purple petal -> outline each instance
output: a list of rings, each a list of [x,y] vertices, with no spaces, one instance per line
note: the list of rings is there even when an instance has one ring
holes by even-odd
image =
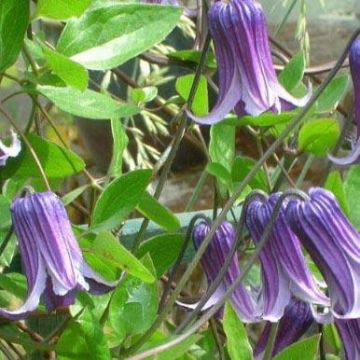
[[[358,37],[353,43],[350,49],[349,56],[349,64],[352,78],[354,87],[355,113],[355,118],[357,126],[357,137],[360,138],[360,40]]]
[[[346,360],[360,360],[360,319],[353,319],[351,320],[335,320],[336,325],[343,343],[344,348],[346,356]]]
[[[287,217],[293,230],[294,230],[323,275],[329,289],[332,313],[339,318],[355,318],[360,317],[360,236],[344,215],[332,194],[324,189],[315,188],[309,191],[310,200],[302,202],[296,201],[290,201],[287,208]]]
[[[52,280],[54,294],[62,296],[69,291],[77,287],[79,281],[81,282],[82,275],[77,270],[74,265],[70,248],[68,242],[77,242],[71,230],[71,226],[65,209],[62,203],[54,193],[48,192],[43,193],[36,193],[26,197],[15,200],[12,206],[12,213],[22,213],[22,218],[14,219],[14,224],[17,223],[22,227],[27,228],[27,237],[18,241],[27,241],[27,238],[33,238],[33,242],[36,246],[44,260],[47,271]]]
[[[209,284],[213,282],[221,270],[226,258],[230,251],[235,240],[235,231],[230,223],[223,221],[217,230],[213,238],[201,259],[201,263],[206,273]],[[259,311],[255,301],[242,283],[234,292],[230,300],[240,319],[245,322],[254,322],[259,321]],[[222,284],[225,289],[229,288],[241,274],[241,272],[237,254],[235,254],[223,279]],[[193,240],[195,248],[198,248],[210,230],[210,224],[203,222],[196,226],[193,232]]]
[[[279,323],[275,341],[272,356],[274,356],[288,346],[298,341],[306,332],[314,321],[310,307],[307,303],[297,300],[293,298],[289,304],[285,309],[284,315],[281,319]],[[267,345],[271,328],[271,323],[268,322],[265,327],[254,349],[254,355],[256,359],[261,359]]]
[[[48,311],[50,312],[58,308],[62,308],[67,307],[71,305],[75,302],[75,291],[73,290],[68,292],[66,295],[62,296],[56,295],[53,290],[53,286],[51,280],[52,279],[48,277],[46,284],[46,288],[42,295],[42,299],[44,302]]]
[[[44,265],[41,258],[38,255],[37,259],[38,261],[33,269],[31,269],[35,272],[31,275],[35,276],[31,278],[31,285],[28,277],[28,291],[27,298],[21,307],[20,307],[15,310],[9,310],[0,308],[0,316],[4,317],[11,320],[17,320],[26,318],[28,314],[35,310],[39,304],[41,295],[45,289],[47,276]]]
[[[0,166],[5,166],[6,162],[9,157],[15,157],[20,153],[21,149],[21,143],[17,136],[17,134],[13,131],[11,131],[11,138],[12,136],[11,145],[9,146],[4,145],[0,140]]]
[[[356,164],[360,162],[360,139],[358,139],[354,147],[351,152],[344,157],[340,158],[335,157],[330,154],[328,154],[328,156],[329,160],[333,162],[335,164],[340,166],[344,166]]]
[[[269,240],[260,253],[259,257],[261,264],[262,283],[261,300],[261,305],[263,308],[263,319],[274,322],[280,319],[283,315],[285,308],[289,302],[291,297],[290,290],[290,283],[289,279],[283,271],[278,260],[271,247],[272,236],[270,236]],[[252,238],[257,245],[262,235],[264,228],[264,222],[266,225],[266,220],[262,211],[263,205],[260,201],[254,200],[249,206],[246,215],[246,223]]]

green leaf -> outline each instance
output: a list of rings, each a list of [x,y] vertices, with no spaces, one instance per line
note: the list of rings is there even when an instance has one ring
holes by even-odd
[[[138,205],[144,194],[152,173],[151,170],[137,170],[122,176],[110,183],[103,191],[97,202],[93,213],[92,224],[92,228],[101,229],[109,229],[113,228],[125,220],[132,210]]]
[[[192,62],[195,64],[199,64],[201,57],[201,51],[195,50],[182,50],[178,51],[172,52],[168,54],[168,57],[175,59],[180,59],[178,60]],[[214,54],[210,51],[207,56],[207,58],[204,65],[211,69],[215,69],[218,67],[217,66]]]
[[[345,180],[344,184],[344,188],[348,205],[351,210],[349,213],[350,219],[352,223],[359,232],[360,228],[360,195],[359,191],[360,187],[360,165],[353,165],[350,169]]]
[[[81,16],[91,2],[91,0],[38,0],[37,13],[37,17],[44,17],[59,20],[64,20],[73,17],[77,17]]]
[[[279,114],[271,113],[264,113],[258,116],[246,116],[240,117],[229,116],[225,118],[222,122],[223,125],[229,125],[238,127],[247,125],[261,127],[269,127],[281,124],[285,124],[289,122],[298,114],[295,110],[291,112],[283,112]]]
[[[227,338],[226,344],[231,360],[252,360],[253,358],[252,349],[248,339],[246,331],[244,326],[238,317],[236,313],[232,307],[230,303],[226,303],[225,308],[223,323],[224,330]]]
[[[274,360],[314,360],[316,355],[317,354],[321,335],[318,334],[311,337],[291,345],[283,350],[274,357]]]
[[[183,11],[180,7],[143,4],[126,4],[111,2],[106,2],[88,10],[78,19],[73,19],[68,22],[58,42],[57,48],[59,52],[90,69],[97,70],[107,70],[118,66],[152,47],[163,40],[177,24]]]
[[[62,201],[64,204],[66,206],[70,204],[86,190],[91,186],[90,184],[86,184],[84,185],[79,187],[71,191],[62,197]]]
[[[348,87],[349,81],[349,75],[341,75],[331,81],[331,82],[322,93],[317,101],[317,112],[321,113],[324,112],[329,112],[333,111],[346,93]]]
[[[96,237],[90,248],[88,250],[94,254],[98,257],[103,259],[122,270],[146,282],[154,282],[155,278],[144,265],[121,244],[117,238],[109,232],[100,232]]]
[[[0,5],[0,72],[5,70],[15,63],[22,46],[24,37],[29,21],[29,0],[1,0]]]
[[[5,240],[8,235],[12,223],[10,209],[10,202],[4,195],[0,195],[0,247]],[[13,234],[10,238],[5,249],[1,255],[0,260],[0,265],[5,266],[9,266],[13,257],[15,253],[16,247],[17,247],[16,236]]]
[[[152,86],[148,86],[148,87],[139,88],[135,88],[131,90],[131,97],[133,101],[137,104],[151,101],[156,97],[158,93],[158,89],[156,87]]]
[[[111,119],[111,126],[113,141],[113,152],[111,162],[109,168],[108,174],[111,176],[120,176],[122,173],[122,163],[123,154],[128,144],[129,139],[120,120],[121,119]]]
[[[234,160],[235,154],[235,131],[234,127],[225,125],[221,123],[219,124],[211,125],[210,136],[209,152],[211,161],[217,163],[221,164],[230,172]]]
[[[213,175],[216,179],[226,187],[228,191],[232,191],[233,188],[231,175],[229,171],[222,165],[219,163],[214,162],[207,165],[206,170],[209,174]]]
[[[324,324],[323,329],[324,342],[334,351],[337,353],[340,351],[341,347],[341,340],[335,325],[336,324]]]
[[[77,89],[70,87],[59,87],[42,85],[38,85],[36,88],[41,94],[49,99],[60,109],[71,114],[90,119],[99,119],[97,120],[131,116],[141,111],[136,106],[125,103],[122,103],[111,98],[110,95],[102,94],[88,89],[83,92]]]
[[[139,203],[136,208],[142,214],[149,219],[153,221],[158,224],[166,230],[169,231],[174,231],[180,228],[180,223],[178,219],[169,209],[164,206],[152,196],[147,192],[145,192]]]
[[[299,133],[298,140],[300,149],[304,151],[309,152],[317,156],[325,156],[335,145],[340,134],[339,126],[336,120],[328,118],[330,119],[320,119],[306,123],[301,129]]]
[[[178,344],[150,358],[150,359],[155,360],[172,360],[176,359],[181,360],[189,360],[202,359],[196,356],[195,351],[192,351],[193,345],[203,338],[200,334],[195,334],[188,337],[184,340]],[[170,336],[165,334],[158,330],[157,330],[140,350],[140,351],[144,351],[148,349],[153,348],[165,344],[174,338]],[[211,360],[208,358],[201,358],[204,360]],[[188,354],[185,353],[189,350]]]
[[[341,175],[339,171],[334,171],[329,174],[329,175],[324,186],[327,190],[331,191],[336,197],[340,205],[340,206],[347,216],[350,216],[350,212],[346,197],[344,186]]]
[[[56,348],[58,355],[57,359],[64,360],[72,359],[81,360],[91,359],[108,360],[112,359],[107,342],[100,324],[92,312],[89,308],[85,308],[75,321],[73,318],[66,327],[59,340]]]
[[[199,82],[193,101],[191,109],[196,116],[205,116],[208,112],[208,99],[207,82],[205,77],[201,75]],[[190,75],[180,76],[176,81],[175,87],[180,96],[186,101],[188,100],[195,75],[191,74]]]
[[[289,63],[288,63],[283,71],[279,75],[279,81],[284,87],[287,91],[291,92],[301,81],[303,77],[305,68],[305,61],[302,51],[293,56]]]
[[[109,308],[109,322],[117,334],[117,341],[120,342],[127,336],[140,334],[147,330],[152,324],[156,317],[158,306],[158,286],[156,282],[150,283],[145,283],[136,278],[130,277],[126,277],[119,287],[114,291]],[[149,274],[155,275],[154,267],[149,256],[145,256],[142,261],[142,266],[146,269]]]
[[[244,180],[244,179],[253,167],[257,161],[249,157],[243,156],[241,157],[237,157],[234,162],[232,168],[231,172],[232,178],[232,182],[239,183]],[[260,189],[268,192],[268,187],[267,183],[266,176],[263,170],[259,170],[249,183],[250,186],[254,189]]]
[[[52,142],[33,134],[29,134],[27,137],[34,150],[37,155],[48,178],[58,179],[73,175],[81,171],[85,168],[85,163],[80,157],[73,152],[62,147]],[[30,178],[39,179],[40,175],[34,160],[30,153],[29,149],[23,144],[21,153],[18,157],[9,159],[7,162],[6,166],[0,169],[0,176],[3,180],[13,176],[23,179]]]
[[[140,258],[149,253],[154,264],[154,265],[158,279],[159,277],[166,272],[176,259],[180,251],[183,244],[184,239],[183,235],[179,234],[163,234],[151,238],[143,242],[136,253],[137,257]]]
[[[81,65],[69,59],[63,55],[44,47],[44,54],[48,64],[55,74],[59,76],[67,85],[75,88],[81,91],[83,91],[87,88],[88,84],[88,73],[86,69]]]

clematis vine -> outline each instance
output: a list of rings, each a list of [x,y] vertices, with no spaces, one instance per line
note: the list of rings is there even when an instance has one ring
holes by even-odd
[[[228,222],[224,220],[219,227],[201,259],[201,264],[206,274],[209,286],[213,282],[224,264],[227,256],[230,252],[235,240],[235,231],[232,225]],[[233,307],[237,312],[240,319],[246,323],[259,321],[257,306],[255,301],[244,285],[240,285],[233,294],[230,301]],[[220,285],[217,290],[204,306],[205,309],[217,303],[220,298],[224,293],[241,274],[239,262],[236,252]],[[206,236],[210,230],[211,224],[204,221],[195,226],[192,237],[195,249],[199,248]]]
[[[360,360],[360,319],[340,320],[335,319],[335,323],[343,343],[343,345],[346,357],[346,360]]]
[[[63,204],[56,194],[49,192],[35,193],[15,200],[11,206],[11,210],[14,229],[17,236],[23,267],[27,278],[28,288],[28,295],[23,305],[15,310],[0,309],[0,315],[12,320],[25,318],[28,314],[36,309],[40,301],[41,295],[49,311],[61,306],[67,306],[74,303],[76,290],[87,290],[95,294],[104,293],[114,288],[118,282],[108,282],[92,270],[86,263],[72,231],[70,222]]]
[[[289,227],[285,214],[286,204],[283,203],[278,216],[273,226],[269,237],[263,249],[260,253],[259,258],[261,263],[262,281],[262,288],[261,295],[263,310],[263,319],[275,322],[283,316],[286,307],[290,301],[291,297],[294,296],[304,301],[324,305],[329,305],[329,299],[320,291],[319,287],[308,268],[303,254],[299,240]],[[249,205],[246,212],[246,224],[249,230],[251,237],[257,245],[261,238],[265,228],[270,219],[276,204],[282,193],[277,193],[271,195],[267,200],[263,199],[255,198]]]
[[[266,19],[261,5],[253,0],[238,0],[228,1],[222,0],[214,2],[209,11],[209,29],[213,39],[218,67],[219,81],[219,93],[217,101],[212,111],[206,117],[198,117],[188,114],[194,121],[203,124],[212,124],[220,121],[233,109],[239,117],[247,114],[255,116],[267,111],[278,112],[304,106],[310,97],[310,93],[302,99],[294,98],[279,84],[273,64],[267,30]]]
[[[333,194],[326,190],[319,188],[312,188],[309,192],[310,199],[306,201],[300,201],[290,200],[286,210],[288,220],[292,229],[298,236],[304,246],[321,272],[328,286],[332,314],[339,319],[352,319],[360,317],[360,236],[340,208]]]
[[[355,113],[355,121],[357,125],[357,140],[354,146],[352,151],[346,156],[342,158],[337,158],[329,154],[329,159],[334,163],[338,165],[349,165],[354,164],[360,162],[360,39],[356,39],[353,43],[350,49],[349,56],[349,63],[354,89]]]
[[[298,341],[307,331],[314,321],[311,309],[308,303],[292,298],[290,302],[286,307],[283,316],[279,322],[275,341],[272,354],[274,356],[288,346]],[[265,326],[263,331],[255,347],[253,352],[255,359],[262,359],[267,344],[269,339],[271,328],[271,324],[269,321]]]
[[[16,133],[12,130],[11,131],[11,144],[7,147],[1,140],[0,143],[0,166],[5,166],[7,161],[9,157],[15,157],[20,153],[21,149],[21,143]]]

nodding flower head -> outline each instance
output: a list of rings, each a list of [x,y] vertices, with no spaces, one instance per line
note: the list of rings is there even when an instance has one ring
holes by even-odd
[[[18,241],[21,258],[28,285],[28,296],[23,305],[15,310],[0,309],[0,316],[12,319],[22,319],[30,312],[36,309],[42,296],[47,307],[50,311],[60,306],[68,306],[74,302],[76,290],[88,290],[93,293],[104,293],[116,286],[117,282],[108,282],[93,271],[86,263],[72,231],[70,222],[63,204],[56,194],[49,192],[35,193],[25,197],[16,199],[13,203],[11,209],[13,224]]]
[[[332,314],[339,319],[360,318],[360,235],[349,221],[340,208],[333,194],[326,190],[319,188],[314,188],[309,191],[310,200],[304,201],[290,201],[287,207],[287,218],[292,229],[297,235],[321,272],[328,286]]]
[[[21,143],[17,136],[17,134],[13,131],[11,131],[11,144],[7,147],[1,140],[0,143],[0,166],[5,166],[7,161],[9,157],[15,157],[20,153],[21,149]]]
[[[232,225],[228,222],[224,220],[220,225],[201,259],[201,264],[206,274],[209,285],[213,282],[221,270],[224,263],[234,244],[235,238],[235,231]],[[244,286],[240,285],[234,292],[230,300],[240,319],[245,322],[253,322],[258,321],[256,312],[257,306],[254,300]],[[207,304],[209,307],[216,302],[226,290],[241,274],[237,253],[235,253],[219,287]],[[198,224],[193,231],[193,241],[195,249],[199,248],[210,230],[210,224],[205,221]]]
[[[282,317],[285,309],[289,302],[292,295],[304,301],[325,305],[329,305],[329,301],[325,295],[320,291],[316,282],[308,268],[304,257],[302,251],[299,240],[289,227],[285,214],[286,204],[283,203],[277,218],[274,223],[268,239],[259,256],[261,264],[262,278],[262,288],[261,295],[263,306],[263,317],[265,320],[276,321]],[[246,213],[246,224],[253,240],[258,245],[260,240],[281,195],[279,192],[271,195],[267,200],[261,199],[255,199],[249,203]]]
[[[267,111],[279,112],[283,110],[289,110],[299,106],[304,106],[311,94],[302,99],[297,99],[290,95],[279,83],[274,69],[268,37],[266,20],[261,5],[252,0],[233,0],[231,1],[216,1],[211,7],[209,13],[209,27],[214,43],[219,75],[219,92],[217,101],[211,113],[204,117],[195,117],[192,113],[188,115],[195,121],[202,124],[211,124],[221,121],[233,108],[240,117],[246,114],[256,116]]]
[[[309,304],[299,300],[292,298],[289,304],[286,306],[283,317],[280,319],[272,354],[274,356],[288,346],[298,341],[307,331],[314,321],[311,309]],[[262,359],[271,331],[271,324],[269,321],[265,326],[263,331],[254,349],[254,355],[255,359]]]
[[[353,42],[353,43],[350,49],[349,58],[349,64],[353,83],[354,91],[354,100],[355,116],[355,120],[357,127],[357,139],[352,151],[346,156],[342,158],[337,158],[329,154],[329,159],[333,162],[338,165],[349,165],[354,164],[360,162],[360,37]]]

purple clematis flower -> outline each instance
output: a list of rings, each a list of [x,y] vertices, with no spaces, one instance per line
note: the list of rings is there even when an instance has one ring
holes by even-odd
[[[86,263],[72,231],[70,222],[63,204],[59,198],[53,193],[49,192],[35,193],[24,198],[19,198],[14,201],[11,208],[14,229],[18,239],[21,257],[28,284],[28,297],[22,306],[15,310],[0,309],[0,315],[9,319],[22,319],[29,313],[37,308],[42,294],[44,301],[49,311],[61,306],[67,306],[74,303],[76,290],[88,290],[93,293],[104,293],[115,287],[118,282],[108,282],[93,271]]]
[[[290,302],[286,307],[283,316],[279,322],[277,333],[272,354],[274,356],[288,346],[298,341],[307,331],[314,321],[311,309],[308,303],[292,298]],[[255,347],[253,352],[255,359],[262,359],[269,337],[271,329],[271,323],[267,322],[265,327]]]
[[[6,162],[9,157],[15,157],[20,153],[21,149],[21,143],[17,136],[15,132],[11,130],[11,142],[10,146],[8,146],[4,145],[0,140],[0,166],[5,166]]]
[[[198,117],[188,114],[194,121],[203,124],[211,124],[221,121],[233,108],[239,117],[247,114],[255,116],[267,111],[279,112],[283,110],[288,110],[305,105],[311,94],[301,99],[297,99],[290,95],[278,82],[272,60],[267,31],[267,25],[264,13],[260,4],[253,0],[239,0],[227,1],[223,0],[214,2],[209,11],[209,29],[213,39],[219,74],[219,93],[217,102],[210,114],[204,117]]]
[[[358,163],[360,162],[360,39],[356,39],[353,43],[350,49],[349,58],[349,64],[351,72],[353,83],[354,89],[355,111],[355,119],[357,126],[357,140],[352,151],[346,156],[342,158],[337,158],[331,155],[328,155],[329,159],[333,162],[338,165],[348,165]]]
[[[213,282],[220,271],[222,266],[234,243],[235,239],[235,231],[232,225],[228,222],[224,220],[217,230],[215,235],[201,259],[201,264],[206,274],[209,286]],[[233,294],[230,301],[237,312],[240,319],[246,323],[259,321],[257,306],[255,301],[244,286],[240,285]],[[224,293],[241,274],[241,272],[237,254],[235,254],[219,287],[205,305],[204,310],[217,303],[220,298]],[[206,236],[210,230],[211,224],[204,221],[198,224],[194,229],[192,237],[195,249],[199,248]],[[196,307],[196,304],[191,306]]]
[[[335,323],[339,332],[340,336],[342,339],[344,349],[346,357],[346,360],[360,360],[360,319],[343,320],[339,320],[335,319]]]
[[[263,304],[263,318],[272,322],[276,321],[282,317],[286,307],[290,301],[292,295],[304,301],[324,305],[329,305],[329,300],[319,289],[318,285],[307,267],[305,259],[302,252],[299,240],[289,227],[285,214],[285,204],[283,204],[266,244],[259,256],[262,267],[262,289],[261,296]],[[246,214],[246,224],[249,230],[251,236],[255,243],[259,242],[266,226],[269,221],[277,202],[281,195],[279,192],[271,195],[266,201],[259,199],[254,199],[249,205]]]
[[[360,318],[360,235],[349,221],[340,208],[333,194],[326,190],[319,188],[314,188],[309,191],[310,200],[304,201],[290,201],[287,207],[287,218],[293,231],[297,234],[302,243],[320,270],[328,286],[332,312],[334,316],[340,319]]]

